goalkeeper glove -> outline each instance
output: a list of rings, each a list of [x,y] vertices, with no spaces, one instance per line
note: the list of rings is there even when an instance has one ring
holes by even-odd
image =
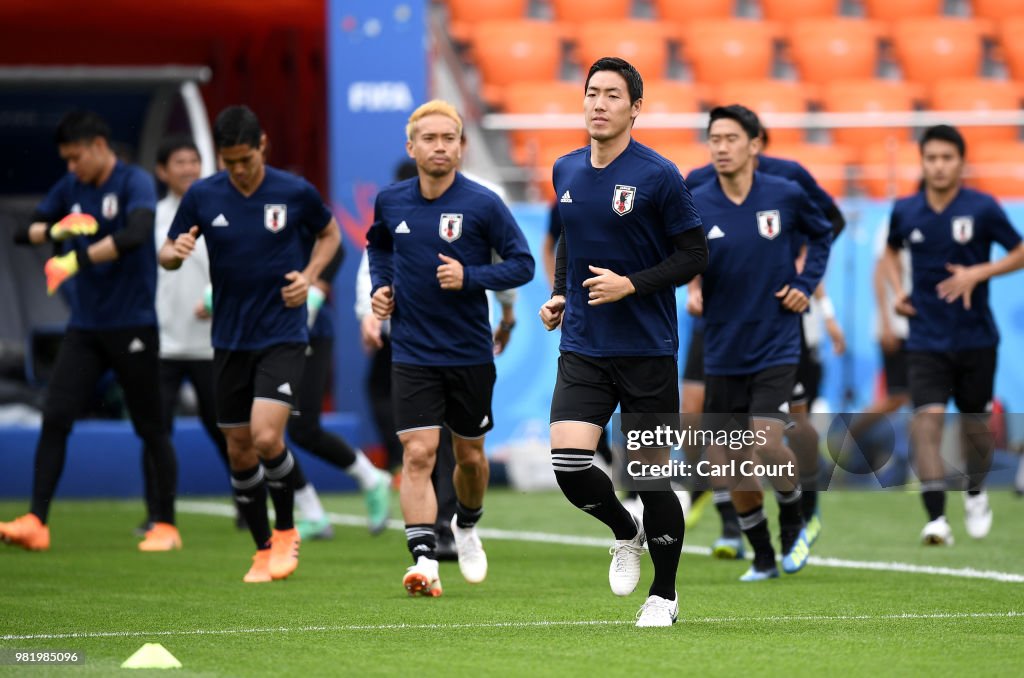
[[[66,254],[52,257],[46,262],[44,269],[46,277],[48,295],[52,296],[63,283],[78,273],[79,269],[78,253],[75,250]]]
[[[326,295],[320,288],[315,285],[310,285],[307,294],[307,324],[309,328],[312,328],[319,312],[324,303]]]
[[[72,237],[83,235],[93,235],[97,233],[98,229],[98,224],[95,218],[89,214],[79,213],[73,213],[66,216],[50,228],[49,234],[51,239],[55,241],[62,241]]]

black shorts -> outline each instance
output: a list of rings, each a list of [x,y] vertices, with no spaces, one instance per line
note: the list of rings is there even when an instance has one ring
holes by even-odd
[[[216,407],[218,426],[229,428],[249,425],[253,401],[258,400],[277,402],[293,410],[302,378],[305,361],[306,343],[285,343],[253,351],[238,351],[215,349],[214,358],[214,371]]]
[[[703,384],[705,380],[704,363],[704,333],[703,326],[699,324],[694,326],[687,351],[686,359],[683,372],[682,381]]]
[[[797,365],[783,365],[768,368],[753,374],[737,375],[707,375],[706,379],[704,427],[709,430],[742,430],[748,428],[750,416],[778,419],[788,426],[790,422],[788,414]]]
[[[494,363],[466,366],[422,366],[392,363],[392,385],[391,394],[397,434],[420,429],[448,427],[454,435],[467,439],[479,439],[493,428],[492,397],[496,376]]]
[[[993,398],[997,351],[995,347],[952,352],[929,352],[907,351],[910,395],[915,409],[930,405],[940,405],[945,407],[951,396],[961,413],[985,413],[990,409]]]
[[[559,357],[557,378],[550,411],[550,422],[584,422],[604,429],[618,405],[624,415],[635,414],[672,414],[678,419],[679,395],[677,379],[678,369],[675,356],[630,356],[598,358],[564,351]]]
[[[909,387],[908,364],[908,355],[904,347],[904,340],[900,340],[898,349],[892,353],[887,354],[883,352],[882,356],[886,386],[886,390],[889,395],[897,395],[906,393]]]
[[[819,395],[822,376],[822,366],[818,356],[817,349],[808,346],[801,325],[801,347],[800,360],[796,370],[792,394],[790,400],[790,404],[813,404]]]

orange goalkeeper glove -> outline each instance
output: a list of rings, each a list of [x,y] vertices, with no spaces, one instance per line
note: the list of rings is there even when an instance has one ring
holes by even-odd
[[[57,241],[62,241],[74,236],[87,235],[94,235],[98,230],[98,224],[95,218],[89,214],[79,213],[73,213],[66,216],[51,227],[49,234],[52,240]]]
[[[63,283],[76,274],[79,270],[78,253],[73,251],[66,254],[52,257],[46,262],[44,269],[46,277],[48,295],[52,296]]]

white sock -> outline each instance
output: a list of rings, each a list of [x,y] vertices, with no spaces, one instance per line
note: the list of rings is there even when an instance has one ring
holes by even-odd
[[[357,479],[361,490],[365,491],[374,488],[381,480],[381,471],[376,467],[372,463],[360,449],[355,449],[356,459],[345,471]]]
[[[313,522],[319,522],[325,518],[325,513],[316,490],[311,482],[307,482],[305,486],[294,493],[295,501],[304,519]]]

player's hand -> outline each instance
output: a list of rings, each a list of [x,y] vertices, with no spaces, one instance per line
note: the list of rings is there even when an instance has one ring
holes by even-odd
[[[907,317],[912,317],[916,315],[916,310],[911,303],[909,294],[903,294],[898,296],[894,304],[894,311],[899,315]]]
[[[181,260],[187,259],[195,248],[197,238],[199,234],[199,226],[194,226],[186,233],[181,234],[174,240],[174,252],[176,257]]]
[[[834,318],[829,318],[825,320],[825,327],[831,341],[834,355],[839,356],[844,355],[846,348],[846,340],[842,329]]]
[[[948,303],[952,303],[962,297],[965,310],[971,310],[971,297],[974,289],[981,281],[972,267],[946,263],[946,270],[951,273],[949,277],[937,284],[936,289],[939,296]]]
[[[559,327],[562,321],[565,307],[565,297],[560,295],[556,295],[543,304],[539,312],[539,315],[547,331],[551,331]]]
[[[381,331],[382,323],[373,313],[369,313],[363,316],[360,326],[361,340],[364,350],[368,353],[372,353],[383,348],[383,344]]]
[[[781,289],[775,293],[776,298],[780,299],[780,303],[785,310],[795,313],[802,313],[806,311],[809,305],[809,301],[807,295],[800,290],[787,284]]]
[[[438,257],[444,263],[438,267],[436,276],[441,288],[448,290],[461,290],[463,285],[464,271],[461,262],[455,259],[439,253]]]
[[[371,298],[371,308],[376,318],[382,321],[390,318],[394,310],[394,300],[391,286],[382,286],[375,291]]]
[[[60,285],[75,275],[79,271],[78,257],[77,252],[73,251],[66,254],[52,257],[47,260],[44,268],[47,284],[47,290],[49,297],[55,294]]]
[[[688,291],[686,303],[686,310],[689,315],[696,317],[701,317],[703,313],[703,300],[702,289],[689,289]]]
[[[309,283],[305,276],[300,271],[291,271],[284,276],[290,283],[282,288],[281,295],[286,307],[290,308],[294,308],[305,305],[308,293]]]
[[[511,331],[515,324],[515,318],[510,321],[502,321],[494,331],[493,340],[493,352],[495,356],[502,354],[511,339]]]
[[[631,294],[635,293],[635,289],[631,281],[625,276],[621,276],[608,269],[598,267],[590,265],[589,270],[597,275],[583,281],[583,286],[589,289],[589,305],[599,305],[615,302]]]
[[[66,216],[50,228],[50,236],[53,241],[62,241],[74,236],[88,236],[96,234],[98,230],[98,224],[96,220],[92,215],[83,213],[73,213]]]
[[[883,354],[890,355],[896,352],[899,347],[899,338],[895,335],[890,326],[887,323],[882,326],[879,339]]]

